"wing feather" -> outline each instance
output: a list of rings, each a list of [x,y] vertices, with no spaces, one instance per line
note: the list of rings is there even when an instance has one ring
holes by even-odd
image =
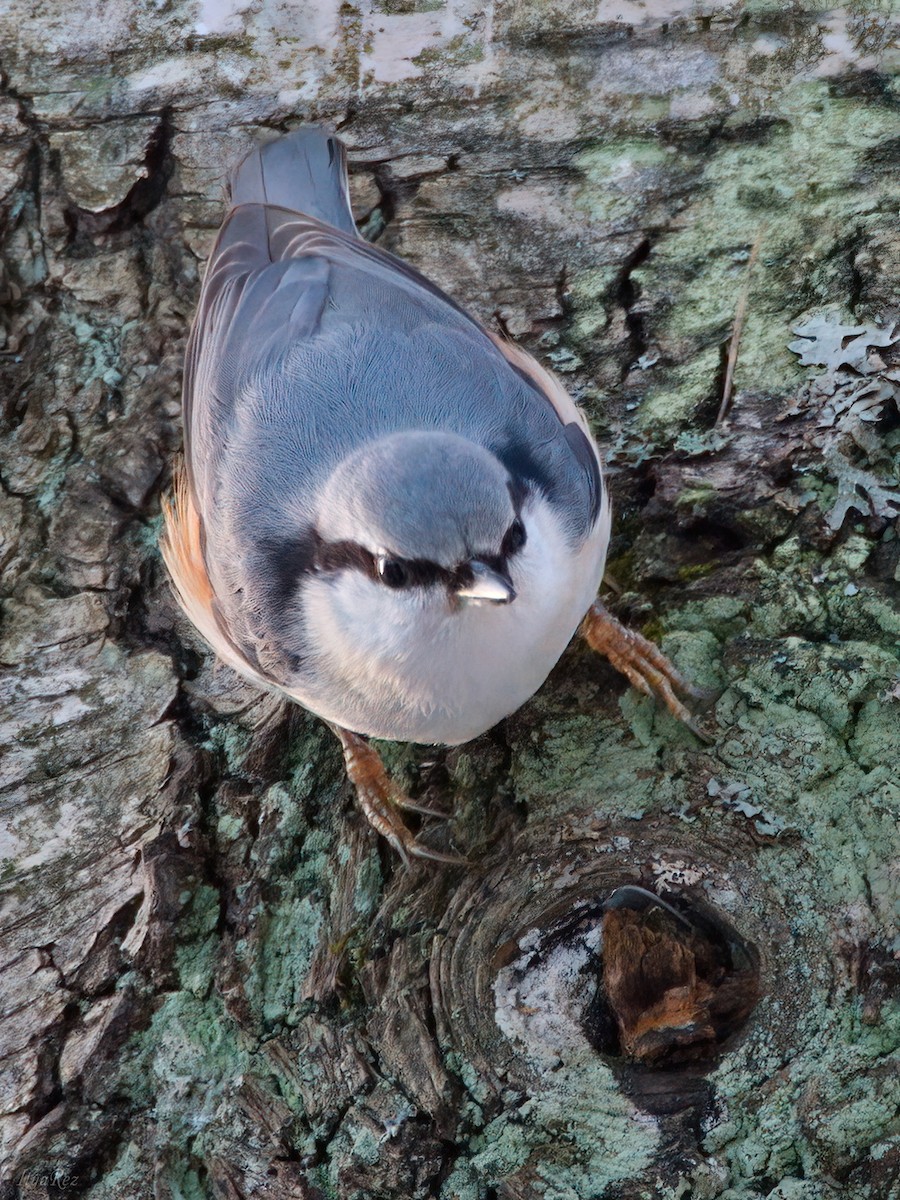
[[[193,501],[189,480],[183,466],[179,465],[175,470],[172,499],[163,498],[164,533],[160,541],[160,550],[171,581],[176,599],[183,612],[221,660],[260,687],[269,687],[269,682],[252,667],[223,631],[215,612],[215,595],[207,572],[203,551],[203,536],[201,520]]]

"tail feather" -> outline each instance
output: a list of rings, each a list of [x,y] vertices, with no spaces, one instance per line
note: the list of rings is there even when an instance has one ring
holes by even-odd
[[[348,192],[345,149],[339,139],[320,126],[308,126],[251,151],[233,171],[230,182],[231,199],[234,206],[259,203],[281,207],[306,214],[348,233],[356,234]]]

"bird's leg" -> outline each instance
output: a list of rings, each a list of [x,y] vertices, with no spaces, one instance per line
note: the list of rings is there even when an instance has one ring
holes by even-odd
[[[458,865],[466,863],[465,859],[436,851],[418,841],[410,829],[404,824],[399,808],[414,807],[390,780],[378,753],[364,738],[336,725],[330,725],[341,742],[347,775],[355,788],[361,809],[372,827],[387,840],[408,867],[410,856]]]
[[[603,654],[618,671],[625,675],[632,685],[644,694],[662,699],[671,713],[686,725],[703,741],[711,742],[710,736],[697,722],[678,696],[678,692],[696,699],[709,699],[709,694],[690,685],[675,668],[666,655],[655,645],[639,633],[624,627],[598,599],[590,608],[581,626],[581,632],[591,648]]]

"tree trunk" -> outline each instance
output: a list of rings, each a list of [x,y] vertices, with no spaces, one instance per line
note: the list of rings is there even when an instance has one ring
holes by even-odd
[[[3,591],[2,1156],[3,1196],[534,1199],[900,1197],[898,711],[897,349],[890,344],[900,257],[896,30],[885,2],[819,12],[787,5],[507,0],[162,4],[11,2],[2,17],[0,132],[3,456],[0,521]],[[313,118],[336,122],[351,151],[353,193],[362,228],[562,374],[586,408],[607,454],[616,513],[608,601],[625,621],[657,639],[695,683],[719,692],[703,718],[714,737],[706,746],[576,640],[532,702],[482,738],[458,749],[385,746],[393,776],[450,820],[424,819],[423,837],[469,857],[471,867],[402,866],[355,810],[334,738],[315,717],[256,693],[213,660],[175,608],[158,555],[159,505],[180,440],[179,371],[202,261],[222,213],[222,174],[252,141]]]

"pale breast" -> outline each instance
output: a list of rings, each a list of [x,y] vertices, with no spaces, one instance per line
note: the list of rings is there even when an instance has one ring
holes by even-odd
[[[285,689],[298,701],[327,720],[365,735],[412,742],[455,744],[474,738],[520,707],[539,688],[562,653],[595,596],[602,574],[609,537],[609,507],[606,503],[596,528],[576,554],[572,551],[550,506],[539,498],[528,514],[529,542],[512,563],[511,573],[518,594],[513,604],[451,607],[446,597],[393,593],[358,573],[349,572],[339,580],[311,579],[304,589],[302,618],[305,644],[315,652],[303,675]]]

